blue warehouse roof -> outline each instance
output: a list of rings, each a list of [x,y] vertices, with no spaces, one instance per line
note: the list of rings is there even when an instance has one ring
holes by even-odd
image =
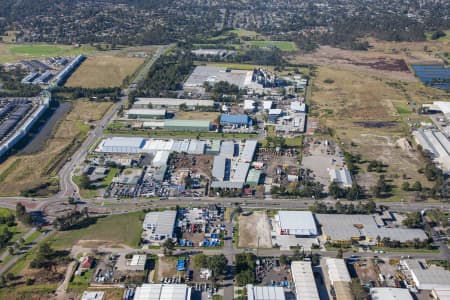
[[[250,126],[254,125],[253,124],[252,120],[248,115],[242,114],[238,115],[222,114],[220,119],[220,123],[223,124],[234,124],[239,125],[244,124]]]

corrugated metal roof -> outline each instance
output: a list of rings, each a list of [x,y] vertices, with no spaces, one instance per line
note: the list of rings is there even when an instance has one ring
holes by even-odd
[[[258,183],[260,179],[261,175],[261,170],[251,169],[248,174],[246,179],[246,183]]]
[[[342,169],[338,170],[334,169],[330,169],[330,171],[329,172],[331,181],[335,181],[340,185],[344,187],[351,187],[352,185],[352,181],[350,173],[347,169]]]
[[[134,300],[191,300],[191,288],[184,284],[144,284],[140,287],[137,287],[135,293]]]
[[[132,114],[135,115],[150,115],[161,116],[165,116],[166,114],[166,110],[164,109],[152,109],[140,108],[138,109],[131,109],[127,111],[128,115]]]
[[[220,180],[223,180],[225,176],[226,162],[227,159],[225,157],[221,156],[216,156],[214,157],[212,173],[213,178],[216,178]]]
[[[210,124],[210,121],[206,120],[188,120],[170,119],[166,119],[164,122],[164,126],[170,126],[189,127],[202,127],[209,128]]]
[[[211,188],[217,188],[236,189],[242,189],[244,184],[243,182],[239,182],[223,181],[213,181],[211,184]]]
[[[236,182],[240,182],[244,183],[246,179],[249,169],[250,165],[249,163],[239,162],[236,167],[235,171],[230,181]]]
[[[328,273],[331,283],[334,284],[334,282],[351,282],[351,278],[349,273],[344,259],[332,258],[326,258],[326,264],[328,269]]]
[[[286,299],[284,291],[282,287],[266,286],[258,286],[250,285],[250,284],[246,286],[247,290],[247,299],[250,300],[284,300]]]
[[[168,151],[158,151],[154,157],[152,161],[152,165],[156,167],[159,167],[167,164],[170,154],[170,152]]]
[[[378,288],[371,288],[370,291],[370,295],[372,299],[373,300],[412,300],[413,298],[409,292],[408,289],[396,288],[385,287],[382,287]]]
[[[221,146],[220,153],[221,156],[227,156],[231,157],[234,156],[235,152],[235,143],[232,141],[224,141]]]
[[[151,104],[157,106],[178,106],[182,104],[185,104],[190,107],[195,106],[214,106],[214,101],[212,100],[189,99],[166,98],[136,98],[136,102],[135,100],[133,107],[146,107]]]
[[[289,234],[302,235],[317,235],[317,229],[315,221],[312,212],[308,211],[279,211],[276,217],[280,223],[281,230],[289,230]]]
[[[244,162],[252,162],[257,146],[257,140],[247,140],[245,143],[245,144],[244,148],[242,152],[241,159]]]
[[[304,261],[293,261],[291,264],[291,271],[293,279],[295,286],[297,300],[301,300],[305,299],[312,300],[320,300],[315,280],[312,269],[311,263]]]
[[[143,229],[154,228],[153,235],[158,236],[162,236],[171,237],[173,234],[176,219],[177,211],[173,210],[168,210],[160,212],[150,212],[146,214],[143,224]]]
[[[244,114],[236,115],[225,114],[221,114],[220,123],[223,124],[228,124],[243,125],[247,125],[251,126],[252,125],[252,121],[249,117],[249,116]]]

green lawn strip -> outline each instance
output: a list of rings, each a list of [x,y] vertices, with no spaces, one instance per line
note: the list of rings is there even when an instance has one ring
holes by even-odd
[[[176,137],[183,138],[215,138],[219,139],[224,138],[232,138],[241,139],[254,138],[259,135],[252,133],[228,133],[206,132],[196,132],[174,131],[154,131],[156,130],[148,131],[144,131],[122,130],[110,130],[106,129],[105,132],[106,135],[123,136],[136,136],[153,137],[176,138]]]
[[[34,232],[29,236],[25,239],[25,243],[23,244],[27,244],[26,245],[31,243],[36,239],[42,234],[42,232],[38,230],[37,230]]]
[[[94,272],[94,269],[90,269],[82,273],[84,274],[79,276],[75,275],[74,275],[72,280],[69,284],[68,289],[71,291],[75,290],[78,291],[83,291],[87,289],[88,288]]]
[[[13,54],[19,55],[42,56],[55,56],[68,55],[85,54],[94,52],[95,48],[88,46],[76,47],[60,45],[38,44],[24,44],[22,45],[12,45],[9,50]]]
[[[16,286],[12,288],[4,288],[0,289],[0,299],[38,299],[38,298],[34,298],[37,295],[43,295],[53,293],[57,288],[58,284],[48,284],[46,285],[33,285],[29,286],[23,285]],[[45,298],[39,298],[40,300]]]
[[[82,198],[93,198],[97,197],[98,193],[98,190],[96,189],[87,189],[81,188],[80,184],[81,180],[81,176],[73,176],[72,179],[75,184],[79,187],[79,191]]]
[[[279,41],[263,40],[261,41],[248,41],[247,44],[251,46],[262,47],[275,47],[285,52],[290,52],[297,51],[298,49],[295,43],[290,41]]]
[[[62,249],[71,248],[74,244],[80,240],[100,240],[109,241],[126,244],[132,247],[137,247],[140,241],[142,228],[142,218],[144,217],[145,213],[141,211],[125,214],[113,215],[97,218],[95,223],[84,228],[65,231],[56,233],[52,238],[51,243],[55,249]]]

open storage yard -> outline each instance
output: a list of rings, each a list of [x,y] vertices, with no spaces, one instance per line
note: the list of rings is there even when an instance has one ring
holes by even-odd
[[[44,195],[57,191],[57,184],[54,179],[55,174],[69,156],[71,152],[75,150],[75,145],[83,140],[90,129],[90,125],[101,118],[111,104],[106,102],[97,103],[84,100],[77,100],[72,102],[73,106],[71,111],[66,115],[62,117],[48,140],[44,149],[34,154],[20,155],[13,155],[0,165],[0,195],[17,195],[32,188],[37,188],[36,193]]]
[[[241,214],[239,218],[239,247],[247,247],[256,248],[259,244],[259,248],[271,248],[272,246],[271,242],[270,227],[269,219],[266,213],[261,211],[256,211],[249,215]]]

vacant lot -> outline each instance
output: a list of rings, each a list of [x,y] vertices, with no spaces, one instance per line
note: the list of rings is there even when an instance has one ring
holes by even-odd
[[[70,112],[64,116],[62,118],[54,129],[43,150],[34,154],[24,155],[13,155],[0,165],[0,195],[19,195],[21,191],[27,190],[41,186],[36,193],[40,195],[52,194],[58,190],[58,181],[56,177],[57,172],[65,161],[84,139],[90,128],[90,125],[95,125],[95,121],[100,119],[112,103],[104,102],[100,103],[83,100],[77,100],[72,102],[73,106]]]
[[[0,63],[11,62],[19,61],[19,60],[53,56],[65,56],[79,54],[86,54],[94,52],[95,48],[88,46],[84,46],[78,47],[63,45],[35,44],[8,44],[0,43]]]
[[[85,240],[91,241],[91,243],[83,243],[84,247],[89,245],[96,246],[105,242],[111,243],[114,245],[127,245],[133,247],[137,247],[140,240],[142,225],[143,212],[132,213],[119,215],[113,215],[96,219],[94,223],[88,227],[56,233],[51,239],[52,247],[59,249],[71,248],[73,245]],[[93,243],[94,240],[99,242],[97,243]]]
[[[294,42],[286,41],[275,41],[265,40],[263,41],[250,41],[246,43],[251,46],[264,47],[275,47],[282,51],[287,52],[291,52],[299,50]]]
[[[271,239],[271,230],[268,215],[264,212],[254,212],[248,216],[241,215],[239,218],[239,247],[248,247],[255,248],[259,246],[261,248],[272,248]]]
[[[185,120],[205,120],[214,121],[219,117],[220,113],[214,112],[201,112],[189,111],[183,112],[185,111],[181,111],[176,113],[176,119]]]
[[[435,89],[425,87],[417,82],[411,82],[388,80],[380,78],[370,71],[352,70],[340,66],[336,67],[323,66],[318,69],[318,75],[313,84],[312,111],[320,117],[321,126],[330,128],[336,133],[336,137],[344,144],[347,151],[361,154],[364,160],[382,160],[388,166],[387,178],[392,179],[392,185],[399,187],[402,181],[402,175],[406,174],[413,180],[427,181],[417,171],[422,164],[419,154],[410,147],[404,138],[407,134],[407,117],[415,119],[419,115],[407,114],[413,110],[407,105],[408,101],[430,102],[445,96],[445,92]],[[361,174],[368,187],[379,177],[374,173]]]
[[[88,57],[88,59],[84,62],[82,64],[67,81],[66,86],[72,87],[79,86],[87,88],[114,87],[122,85],[123,81],[127,76],[131,76],[144,61],[144,58],[130,57],[124,57],[116,55],[114,52],[108,52],[108,54],[96,54]]]

